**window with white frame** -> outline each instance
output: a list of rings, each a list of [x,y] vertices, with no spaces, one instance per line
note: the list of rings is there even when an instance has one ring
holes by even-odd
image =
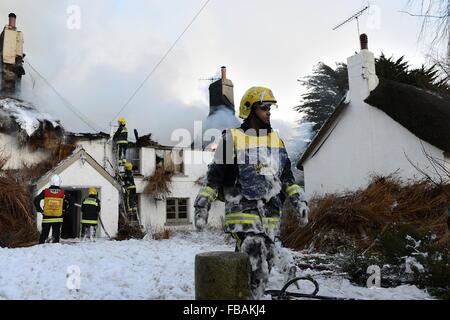
[[[188,200],[190,199],[184,198],[167,198],[166,201],[166,217],[167,223],[188,223]]]
[[[140,166],[141,162],[140,155],[140,148],[136,147],[132,147],[127,149],[127,160],[132,163],[133,167],[132,171],[133,171],[134,174],[140,174]]]

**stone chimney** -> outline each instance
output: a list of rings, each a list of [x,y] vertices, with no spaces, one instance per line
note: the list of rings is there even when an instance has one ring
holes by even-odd
[[[231,80],[227,79],[227,72],[226,67],[221,67],[221,79],[218,80],[210,85],[209,89],[210,97],[210,111],[209,115],[213,114],[217,109],[217,107],[222,106],[226,107],[234,112],[235,111],[234,106],[234,88],[233,84]]]
[[[347,62],[350,93],[352,101],[363,101],[369,96],[370,92],[376,88],[379,82],[375,68],[375,58],[373,53],[368,48],[368,38],[366,34],[362,34],[360,37],[360,41],[361,51],[355,55],[348,58]]]

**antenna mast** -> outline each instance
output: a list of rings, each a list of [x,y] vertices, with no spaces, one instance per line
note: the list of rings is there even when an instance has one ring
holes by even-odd
[[[370,8],[369,4],[368,6],[367,6],[363,9],[359,11],[332,29],[335,30],[336,30],[346,24],[352,21],[352,20],[356,20],[357,24],[358,34],[358,38],[359,40],[360,33],[359,18],[364,12]]]

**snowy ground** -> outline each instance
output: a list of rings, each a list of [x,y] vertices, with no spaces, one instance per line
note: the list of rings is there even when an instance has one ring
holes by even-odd
[[[111,241],[101,240],[94,243],[58,244],[49,244],[19,249],[10,249],[0,248],[0,299],[54,299],[58,300],[73,299],[152,299],[191,300],[195,297],[194,274],[195,254],[211,251],[234,251],[234,245],[220,232],[188,233],[174,234],[171,239],[159,241],[151,240]],[[427,293],[413,286],[404,286],[393,288],[370,289],[353,286],[341,276],[332,275],[306,270],[299,275],[312,275],[320,285],[320,295],[362,299],[432,299]],[[67,288],[67,268],[73,265],[79,266],[81,274],[80,288],[78,292]],[[277,266],[272,272],[268,289],[281,289],[286,278]],[[312,290],[304,284],[306,292]]]

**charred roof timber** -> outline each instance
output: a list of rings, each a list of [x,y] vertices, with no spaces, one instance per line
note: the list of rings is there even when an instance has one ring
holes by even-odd
[[[210,98],[210,111],[209,115],[213,114],[220,106],[225,106],[234,112],[235,111],[234,106],[234,86],[231,80],[227,79],[226,71],[227,71],[225,66],[221,68],[221,79],[211,84],[209,88]]]

